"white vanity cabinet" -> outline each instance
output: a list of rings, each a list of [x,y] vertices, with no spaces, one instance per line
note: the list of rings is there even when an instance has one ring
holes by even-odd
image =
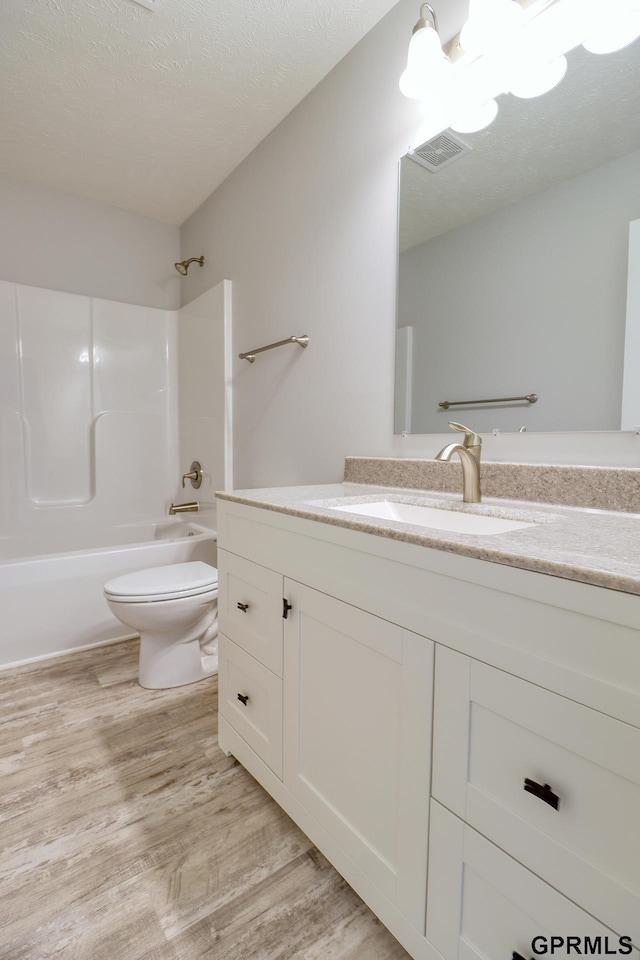
[[[304,811],[321,832],[306,831],[326,851],[321,839],[325,833],[333,839],[345,864],[351,864],[399,911],[421,936],[425,932],[426,872],[431,735],[434,645],[431,641],[220,548],[218,554],[220,589],[219,697],[221,746],[233,753],[270,789],[260,774],[264,764],[281,782],[292,805]],[[233,747],[231,731],[242,739],[250,754]]]
[[[531,959],[533,936],[608,937],[611,949],[622,935],[640,941],[640,597],[448,553],[240,503],[218,501],[221,647],[219,741],[254,775],[312,839],[416,960]]]

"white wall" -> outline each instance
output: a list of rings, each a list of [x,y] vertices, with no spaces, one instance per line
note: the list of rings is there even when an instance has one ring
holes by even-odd
[[[10,178],[0,176],[0,279],[30,285],[149,306],[171,309],[179,306],[180,279],[173,265],[179,258],[179,229],[175,226],[122,210],[112,206]]]
[[[468,409],[458,415],[469,418],[476,431],[517,430],[524,424],[528,430],[613,430],[620,429],[626,305],[629,221],[640,216],[640,152],[635,152],[436,237],[401,254],[399,276],[399,324],[413,327],[413,376],[412,431],[418,433],[442,432],[454,411],[438,410],[438,401],[521,395],[536,392],[538,403]],[[459,266],[464,263],[464,282],[460,282]],[[632,423],[640,423],[640,407]]]
[[[258,357],[254,365],[235,360],[235,476],[238,487],[337,480],[342,475],[344,455],[432,456],[441,444],[441,435],[404,439],[393,436],[398,160],[415,140],[420,118],[416,106],[401,95],[397,87],[419,6],[413,0],[403,0],[376,26],[182,226],[181,257],[206,255],[205,268],[192,270],[182,284],[185,304],[225,276],[234,281],[234,351],[250,349],[293,334],[309,334],[311,342],[307,351],[291,346]],[[631,434],[539,435],[530,434],[488,439],[484,456],[494,459],[640,463],[640,440]],[[467,13],[467,0],[451,0],[437,9],[444,39],[458,31]]]

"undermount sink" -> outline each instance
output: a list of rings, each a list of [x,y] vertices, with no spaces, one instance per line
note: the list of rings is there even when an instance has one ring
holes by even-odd
[[[363,516],[396,521],[424,527],[452,532],[479,535],[491,535],[505,533],[534,526],[534,523],[507,519],[479,514],[466,513],[449,509],[386,500],[334,505],[330,509]]]

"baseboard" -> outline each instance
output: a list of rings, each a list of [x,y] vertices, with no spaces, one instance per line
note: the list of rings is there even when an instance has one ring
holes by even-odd
[[[0,665],[0,672],[27,665],[68,656],[101,647],[115,644],[137,638],[138,634],[127,635],[100,641],[93,643],[75,647],[22,660]]]

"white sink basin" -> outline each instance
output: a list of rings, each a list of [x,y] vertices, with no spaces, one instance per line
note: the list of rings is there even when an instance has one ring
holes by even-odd
[[[453,511],[449,509],[411,504],[389,500],[382,500],[374,502],[354,503],[332,506],[333,510],[382,519],[392,520],[433,529],[478,535],[490,535],[504,533],[533,526],[535,523],[512,520],[489,516]]]

